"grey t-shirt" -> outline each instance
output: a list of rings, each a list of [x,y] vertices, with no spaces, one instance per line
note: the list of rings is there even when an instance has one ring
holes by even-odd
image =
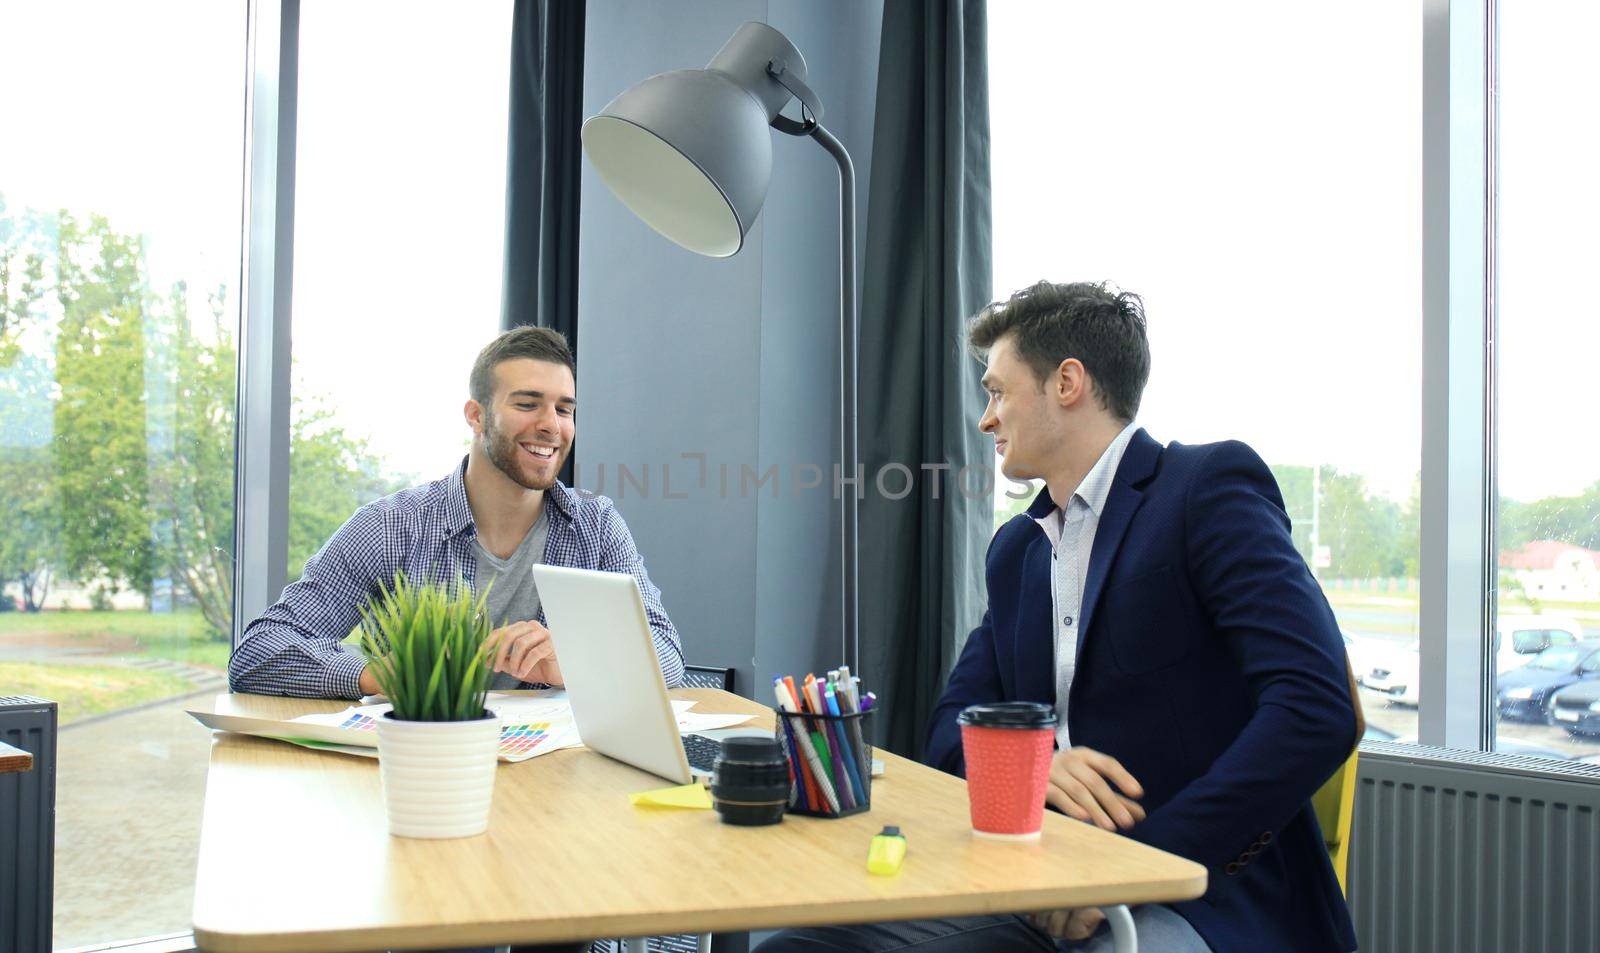
[[[509,558],[502,559],[489,552],[478,538],[474,538],[473,546],[475,583],[480,592],[489,586],[486,606],[492,626],[496,628],[516,621],[538,620],[541,604],[531,571],[531,567],[542,562],[548,534],[547,510],[543,508],[534,524]],[[522,683],[506,673],[496,672],[490,687],[497,690],[519,687]]]

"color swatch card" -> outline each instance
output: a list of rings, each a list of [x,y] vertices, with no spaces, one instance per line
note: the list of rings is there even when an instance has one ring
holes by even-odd
[[[498,753],[499,760],[510,762],[519,762],[548,752],[581,744],[564,693],[530,693],[516,696],[492,692],[485,703],[502,721],[502,733]],[[291,720],[287,725],[302,725],[322,729],[315,740],[323,742],[337,741],[347,746],[376,747],[377,720],[392,709],[388,702],[351,707],[340,712],[307,715]]]
[[[533,724],[503,726],[499,750],[500,761],[519,762],[552,751],[578,745],[577,732],[569,726],[557,726],[545,721]]]

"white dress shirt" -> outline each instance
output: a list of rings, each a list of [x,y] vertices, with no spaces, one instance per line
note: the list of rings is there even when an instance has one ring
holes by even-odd
[[[1056,632],[1055,649],[1055,706],[1058,717],[1056,740],[1060,750],[1070,747],[1067,707],[1074,673],[1079,633],[1079,620],[1088,568],[1098,524],[1123,455],[1137,425],[1131,421],[1110,443],[1070,497],[1064,510],[1059,506],[1049,514],[1036,520],[1052,543],[1052,616]]]

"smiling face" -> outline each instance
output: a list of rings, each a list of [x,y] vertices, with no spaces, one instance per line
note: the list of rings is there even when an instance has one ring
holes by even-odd
[[[978,429],[995,437],[997,451],[1002,458],[1002,471],[1008,478],[1019,481],[1046,477],[1061,451],[1059,408],[1048,392],[1047,382],[1041,382],[1027,363],[1017,357],[1012,334],[997,340],[988,352],[988,365],[982,381],[989,398]]]
[[[575,382],[571,371],[563,364],[524,358],[505,360],[493,368],[496,381],[494,396],[475,421],[469,404],[469,419],[488,459],[508,478],[528,490],[547,490],[553,485],[570,452],[575,430]]]

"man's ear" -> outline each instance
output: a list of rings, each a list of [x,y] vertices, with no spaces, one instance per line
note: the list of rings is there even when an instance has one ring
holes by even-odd
[[[1076,358],[1067,358],[1060,363],[1053,378],[1055,396],[1060,406],[1068,408],[1089,395],[1091,384],[1086,370],[1081,361]]]
[[[475,437],[483,434],[483,407],[476,400],[468,399],[463,408],[464,418],[471,428]]]

